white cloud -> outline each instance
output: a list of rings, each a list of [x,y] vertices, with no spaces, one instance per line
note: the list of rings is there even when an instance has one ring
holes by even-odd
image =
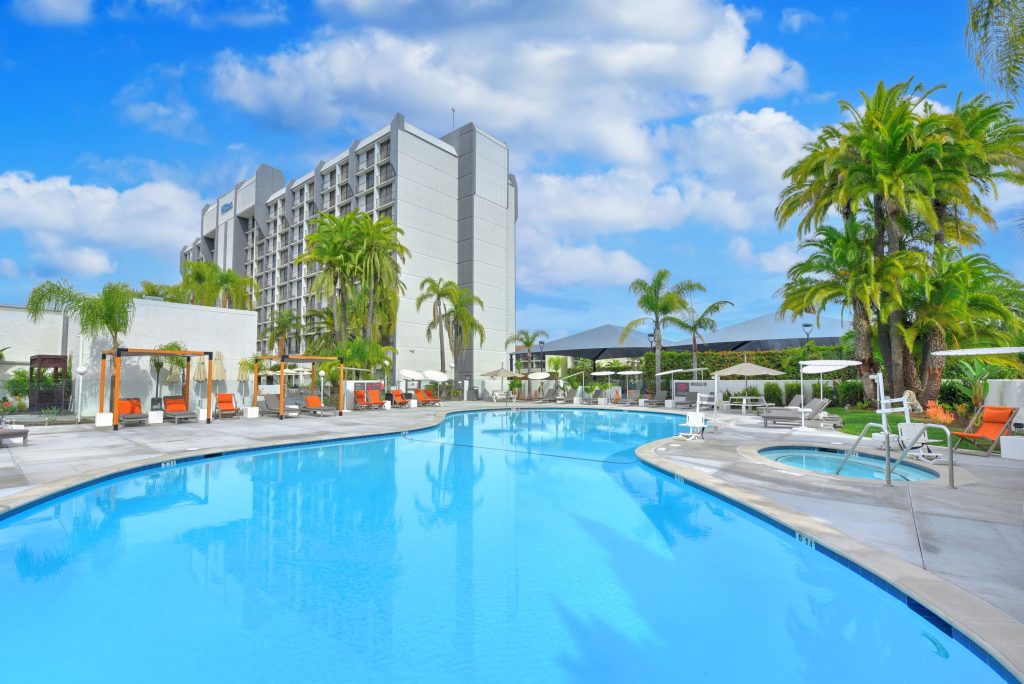
[[[698,117],[690,125],[674,127],[669,132],[670,143],[680,175],[679,182],[687,215],[712,223],[719,223],[730,229],[743,229],[773,223],[772,214],[783,185],[782,172],[802,155],[802,145],[814,139],[815,133],[788,114],[767,107],[754,112],[715,112]]]
[[[623,286],[636,278],[648,275],[648,269],[637,259],[622,249],[605,249],[593,243],[579,244],[550,240],[536,233],[527,233],[518,239],[517,252],[517,287],[530,292],[543,293],[551,288],[586,285],[604,287]]]
[[[327,128],[349,119],[375,127],[399,110],[423,128],[447,128],[447,113],[453,105],[462,121],[474,119],[510,142],[517,153],[575,151],[621,161],[644,162],[654,153],[657,122],[709,109],[730,108],[749,98],[778,95],[804,87],[804,69],[775,47],[751,42],[743,17],[734,7],[709,0],[654,3],[641,11],[625,0],[590,6],[573,2],[530,5],[529,11],[502,14],[491,22],[454,22],[424,34],[368,28],[355,31],[326,28],[306,42],[252,60],[229,50],[219,54],[213,69],[213,89],[217,96],[248,112],[299,128]]]
[[[415,3],[415,0],[314,0],[314,4],[322,11],[329,13],[339,10],[343,10],[358,16],[367,16],[388,14],[396,10],[405,8]]]
[[[728,242],[728,251],[738,263],[749,265],[756,265],[762,271],[766,273],[785,273],[792,266],[800,260],[797,250],[798,244],[795,240],[784,242],[765,252],[756,252],[750,240],[741,236],[735,236]]]
[[[125,118],[150,130],[180,139],[203,139],[205,134],[197,119],[197,112],[183,96],[180,83],[185,68],[177,67],[155,66],[148,75],[123,87],[114,100],[114,104],[120,108]]]
[[[18,277],[20,273],[19,265],[12,259],[7,257],[0,257],[0,276],[5,278],[14,279]]]
[[[0,230],[16,230],[24,233],[30,243],[48,239],[75,247],[79,245],[94,248],[105,245],[131,250],[147,249],[165,255],[170,250],[176,250],[194,236],[202,201],[196,192],[171,181],[152,181],[122,190],[102,186],[77,184],[64,175],[38,179],[28,172],[9,171],[0,174]],[[83,267],[100,268],[103,264],[96,253],[79,252],[75,262]]]
[[[84,246],[61,251],[61,267],[71,274],[89,277],[101,275],[114,271],[114,266],[106,253],[94,248]]]
[[[196,28],[210,28],[222,25],[232,26],[238,28],[251,28],[286,22],[288,5],[282,0],[123,0],[111,7],[111,14],[114,18],[123,19],[136,15],[142,10],[152,10],[184,21]]]
[[[14,0],[12,6],[15,13],[24,20],[32,23],[62,25],[86,24],[91,20],[92,0]]]
[[[784,32],[796,33],[810,25],[819,22],[820,18],[814,13],[809,11],[791,7],[783,9],[781,19],[779,25],[780,30]]]

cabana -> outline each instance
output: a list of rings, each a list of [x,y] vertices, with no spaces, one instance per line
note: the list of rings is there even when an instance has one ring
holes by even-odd
[[[99,405],[101,413],[104,407],[104,397],[106,381],[107,361],[108,356],[114,357],[113,363],[114,367],[113,374],[114,381],[113,394],[113,430],[119,430],[120,409],[119,404],[120,397],[121,363],[122,357],[157,356],[180,357],[207,357],[207,377],[212,376],[213,352],[203,351],[117,348],[103,351],[101,355]],[[183,395],[187,406],[189,399],[189,389],[191,377],[191,364],[186,364],[185,377],[183,388]],[[212,416],[212,383],[207,382],[207,413],[206,422],[210,424]]]
[[[285,364],[292,363],[317,363],[337,361],[339,365],[339,398],[338,407],[339,415],[343,415],[344,407],[344,397],[345,393],[343,381],[345,370],[343,357],[316,356],[282,354],[278,355],[267,355],[257,357],[261,361],[271,361],[279,363],[279,371],[281,394],[278,404],[279,419],[283,420],[285,416],[285,379],[286,371]],[[257,367],[254,372],[253,406],[256,406],[259,394],[259,368]]]

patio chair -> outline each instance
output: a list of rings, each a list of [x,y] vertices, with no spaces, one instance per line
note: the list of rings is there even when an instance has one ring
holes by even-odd
[[[165,421],[169,420],[176,424],[183,421],[193,420],[194,421],[198,420],[197,412],[189,410],[187,405],[183,396],[177,395],[175,396],[167,396],[163,398],[163,408]]]
[[[589,398],[584,398],[583,403],[588,404],[594,405],[598,404],[599,400],[605,398],[605,391],[601,389],[596,389]]]
[[[380,409],[385,409],[386,402],[381,398],[379,390],[367,390],[367,401],[370,405],[371,408]]]
[[[686,392],[675,397],[673,401],[676,408],[693,406],[691,407],[696,407],[698,395],[698,392]]]
[[[23,440],[23,445],[27,445],[27,441],[29,430],[21,428],[16,429],[10,428],[0,428],[0,444],[1,446],[4,440],[14,440],[20,438]]]
[[[409,400],[405,398],[401,390],[397,389],[392,390],[392,405],[395,407],[399,407],[410,408],[411,406]]]
[[[430,399],[425,390],[421,389],[414,390],[417,401],[424,406],[428,406],[435,405],[439,403],[435,400]]]
[[[119,412],[118,423],[125,426],[134,425],[148,425],[149,420],[148,413],[142,411],[141,399],[137,398],[127,398],[118,400],[118,408]]]
[[[424,390],[427,397],[432,404],[439,406],[441,405],[440,399],[434,393],[433,389],[428,388]]]
[[[320,417],[333,416],[337,416],[339,412],[337,408],[329,407],[323,405],[318,395],[305,395],[303,398],[303,405],[299,407],[300,413],[306,413]]]
[[[801,411],[786,407],[778,407],[768,410],[760,415],[764,423],[764,427],[768,427],[769,423],[776,424],[790,424],[797,425],[801,424]],[[804,408],[805,413],[803,421],[808,422],[816,419],[830,402],[828,399],[812,399]]]
[[[973,445],[980,440],[986,440],[992,442],[985,454],[990,456],[1000,439],[1010,428],[1013,417],[1017,411],[1016,407],[994,406],[984,406],[981,412],[981,421],[977,428],[974,432],[951,432],[952,435],[959,438],[954,446],[954,450],[958,448],[962,441],[966,440]],[[969,429],[977,417],[977,413],[968,424]]]
[[[266,395],[266,393],[263,397],[265,407],[264,414],[274,417],[278,417],[282,414],[280,410],[281,404],[281,395],[272,394]],[[284,403],[284,418],[298,417],[301,413],[298,405]],[[283,399],[287,403],[287,396]]]
[[[926,427],[924,423],[902,422],[897,424],[897,444],[901,452],[906,451],[910,454],[933,461],[938,456],[931,449],[931,443],[928,438]]]
[[[546,391],[544,395],[538,399],[538,403],[553,403],[557,401],[558,390],[555,386]]]
[[[640,391],[638,390],[627,390],[625,399],[623,403],[625,405],[637,405],[638,403]]]
[[[683,413],[686,420],[680,424],[681,428],[678,437],[685,439],[687,441],[692,441],[698,439],[703,439],[705,429],[707,425],[707,421],[703,414],[696,412],[688,412]]]
[[[239,417],[243,412],[242,408],[238,407],[235,402],[235,398],[234,394],[228,393],[218,393],[216,396],[216,405],[214,409],[214,416],[217,418]]]
[[[664,406],[664,402],[668,399],[667,391],[663,390],[657,390],[651,399],[647,403],[651,404],[655,404],[660,403]]]

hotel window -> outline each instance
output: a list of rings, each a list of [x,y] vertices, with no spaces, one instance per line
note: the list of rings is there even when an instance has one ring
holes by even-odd
[[[393,220],[393,208],[389,207],[389,208],[384,209],[379,212],[379,217],[382,218],[386,217]]]
[[[373,192],[367,195],[364,199],[364,211],[369,212],[373,210],[374,203]]]
[[[369,171],[365,177],[365,182],[364,189],[367,188],[373,187],[374,183],[374,175],[373,171]]]
[[[348,163],[344,163],[340,168],[340,179],[343,181],[348,178],[349,167]]]
[[[382,142],[380,146],[380,155],[381,159],[383,159],[390,156],[390,140],[385,140],[387,141]]]

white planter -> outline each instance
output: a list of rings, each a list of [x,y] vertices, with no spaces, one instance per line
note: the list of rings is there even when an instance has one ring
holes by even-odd
[[[417,408],[418,406],[418,400],[416,399],[412,399],[408,400],[408,406],[411,408]]]
[[[246,419],[260,418],[259,407],[244,407],[243,410],[243,417]]]
[[[162,424],[164,421],[164,411],[148,411],[148,422],[150,425],[157,424]]]
[[[640,407],[644,407],[647,405],[648,401],[649,400],[645,399],[642,398],[638,400],[638,406]]]
[[[384,410],[389,410],[392,408],[392,404],[390,400],[386,400],[384,403]]]
[[[575,396],[577,397],[573,397],[573,404],[576,405],[582,405],[583,402],[581,397]]]
[[[608,405],[608,399],[603,397],[597,399],[597,405]]]
[[[113,413],[97,413],[95,417],[95,427],[113,427]]]
[[[669,399],[664,402],[664,404],[665,408],[669,408],[670,409],[674,408],[674,400]]]
[[[1024,436],[1001,436],[999,446],[1002,458],[1013,460],[1024,460]]]

